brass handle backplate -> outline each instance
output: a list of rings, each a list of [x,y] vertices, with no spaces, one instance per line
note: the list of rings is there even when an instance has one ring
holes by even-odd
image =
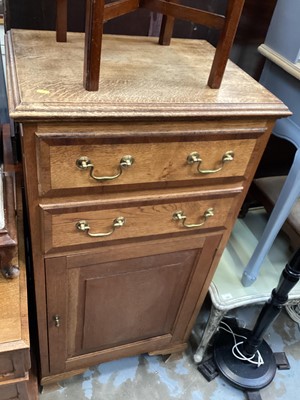
[[[90,227],[87,221],[83,220],[77,222],[75,226],[78,230],[88,233],[86,234],[92,237],[103,237],[111,235],[116,229],[122,227],[125,223],[125,218],[121,216],[122,217],[117,217],[113,222],[112,228],[110,231],[103,233],[90,233]]]
[[[193,152],[188,155],[187,159],[187,163],[190,164],[198,163],[197,170],[200,174],[209,174],[218,172],[222,170],[226,162],[233,161],[234,159],[234,152],[232,151],[227,151],[223,156],[221,160],[220,161],[220,165],[218,168],[214,169],[200,169],[201,164],[203,160],[201,158],[199,153],[197,152]]]
[[[98,181],[102,181],[113,180],[121,176],[123,171],[123,169],[129,168],[134,162],[134,158],[130,155],[126,155],[121,158],[121,159],[118,166],[119,170],[120,171],[116,174],[111,176],[95,176],[94,173],[94,165],[91,160],[87,157],[83,156],[76,160],[76,165],[79,169],[84,170],[89,169],[90,175],[94,180]]]
[[[187,217],[184,213],[183,211],[176,211],[173,215],[173,220],[180,221],[182,221],[182,225],[186,228],[197,228],[203,226],[207,220],[209,218],[213,216],[214,216],[214,212],[213,208],[208,208],[204,213],[202,217],[202,221],[201,223],[193,224],[187,224],[186,221]]]

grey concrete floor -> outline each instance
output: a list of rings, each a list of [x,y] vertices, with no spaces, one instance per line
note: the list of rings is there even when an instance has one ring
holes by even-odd
[[[52,386],[44,387],[43,392],[40,396],[40,400],[61,400],[65,399],[80,400],[222,400],[243,400],[248,398],[245,393],[231,386],[220,376],[208,383],[203,376],[199,373],[193,359],[193,354],[190,347],[181,357],[165,360],[161,357],[151,357],[147,355],[141,355],[102,364],[89,369],[82,375],[75,376]],[[274,352],[285,351],[291,366],[290,370],[277,371],[274,379],[270,385],[260,391],[263,400],[290,400],[299,398],[297,382],[298,383],[300,367],[300,332],[298,324],[289,317],[284,309],[279,317],[266,333],[265,338]],[[229,313],[238,319],[240,323],[251,329],[262,306],[252,306],[237,309]],[[206,311],[204,306],[202,312],[205,321]],[[260,225],[256,224],[259,232],[264,228]],[[288,242],[284,236],[280,239],[285,241],[288,248]]]
[[[76,376],[52,386],[46,387],[40,396],[40,400],[61,400],[65,399],[88,400],[220,400],[228,399],[233,400],[246,400],[246,395],[241,391],[232,387],[220,376],[208,383],[198,371],[193,361],[190,348],[180,359],[165,362],[161,357],[151,357],[147,355],[141,355],[99,365],[89,369],[82,375]],[[261,390],[261,396],[263,400],[290,400],[299,398],[297,383],[299,378],[300,360],[300,333],[298,325],[288,317],[284,310],[280,316],[266,335],[266,339],[274,351],[285,351],[288,357],[291,366],[291,370],[277,371],[275,378],[269,386]],[[244,320],[252,319],[260,311],[255,307],[250,307],[242,310],[240,318]]]

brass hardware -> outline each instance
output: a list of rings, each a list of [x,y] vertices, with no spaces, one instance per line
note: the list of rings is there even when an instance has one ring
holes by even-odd
[[[223,168],[225,163],[234,160],[234,152],[232,151],[227,151],[223,156],[221,162],[220,160],[221,166],[218,168],[214,169],[210,169],[204,170],[200,169],[200,166],[203,160],[201,158],[199,153],[197,152],[193,152],[188,155],[187,159],[187,163],[190,164],[198,163],[197,170],[199,173],[203,174],[207,174],[219,172]]]
[[[89,236],[94,237],[103,237],[111,235],[115,230],[117,228],[118,228],[122,227],[125,223],[125,218],[121,216],[122,217],[117,217],[113,222],[112,228],[109,232],[103,233],[91,233],[89,232],[90,228],[88,222],[84,220],[78,221],[76,224],[76,228],[81,231],[86,232]]]
[[[173,215],[173,220],[180,221],[182,221],[182,225],[186,228],[195,228],[203,226],[208,218],[214,216],[214,212],[213,208],[208,208],[204,213],[202,217],[203,221],[201,223],[195,224],[186,224],[186,220],[187,216],[182,212],[184,211],[176,211]]]
[[[57,315],[56,314],[53,318],[55,323],[55,327],[59,328],[60,326],[60,317]]]
[[[18,265],[4,265],[0,270],[3,275],[6,279],[13,279],[17,278],[20,274],[20,270]]]
[[[90,169],[90,175],[94,180],[99,181],[113,180],[122,175],[123,169],[129,168],[134,162],[134,158],[130,155],[126,155],[121,158],[121,159],[119,163],[119,171],[117,174],[110,176],[95,176],[94,173],[94,165],[91,160],[87,157],[83,156],[76,160],[76,165],[79,169],[84,170],[91,168]]]

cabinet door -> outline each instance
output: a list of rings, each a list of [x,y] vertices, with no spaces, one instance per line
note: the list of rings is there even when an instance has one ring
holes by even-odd
[[[92,253],[54,258],[46,260],[46,274],[48,317],[50,370],[51,374],[66,371],[119,357],[171,348],[186,341],[186,331],[194,316],[200,294],[208,274],[215,250],[220,240],[220,235],[206,238],[193,236],[145,242],[113,247],[107,247]]]

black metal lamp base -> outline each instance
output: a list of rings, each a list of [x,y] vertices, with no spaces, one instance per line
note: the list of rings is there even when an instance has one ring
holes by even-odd
[[[263,340],[258,349],[264,361],[263,365],[259,366],[237,359],[232,353],[232,348],[234,343],[232,334],[222,330],[220,331],[214,345],[214,360],[220,373],[233,385],[245,391],[258,390],[263,388],[270,384],[274,377],[276,372],[277,366],[273,352],[267,343]],[[234,333],[248,337],[253,333],[251,331],[243,328],[234,329]],[[237,338],[237,341],[245,340]]]

